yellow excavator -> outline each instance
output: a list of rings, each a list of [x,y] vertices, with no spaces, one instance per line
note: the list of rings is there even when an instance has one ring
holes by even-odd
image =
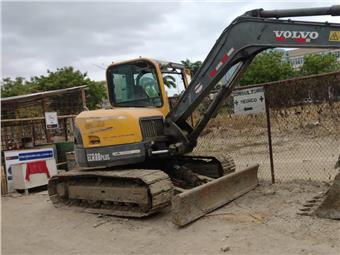
[[[78,168],[52,177],[48,186],[50,199],[56,206],[65,205],[83,207],[84,211],[126,217],[143,217],[157,212],[171,205],[173,222],[179,226],[185,225],[255,188],[258,184],[257,174],[258,168],[256,164],[236,172],[234,161],[227,155],[206,155],[198,156],[190,154],[197,145],[197,140],[210,119],[216,115],[224,99],[229,95],[244,71],[258,53],[275,47],[288,48],[340,48],[340,24],[302,21],[295,21],[279,18],[290,17],[325,15],[340,16],[340,5],[323,8],[309,8],[285,10],[268,10],[258,9],[249,11],[238,17],[225,29],[192,79],[184,66],[176,63],[159,61],[146,58],[139,58],[110,65],[106,71],[109,99],[113,108],[82,112],[75,119],[75,154]],[[227,83],[220,87],[216,95],[194,125],[191,117],[193,113],[225,74],[229,77]],[[176,102],[170,101],[165,90],[174,89],[174,83],[184,84],[185,90]]]

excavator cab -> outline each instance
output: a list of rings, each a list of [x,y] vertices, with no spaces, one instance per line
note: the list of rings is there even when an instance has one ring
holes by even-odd
[[[166,148],[168,142],[164,132],[164,119],[176,103],[176,97],[172,96],[181,93],[180,89],[187,87],[189,77],[189,72],[183,65],[169,62],[160,61],[144,58],[139,58],[119,63],[114,63],[107,68],[106,74],[109,99],[113,109],[102,109],[94,111],[85,111],[76,117],[75,155],[77,163],[82,167],[128,165],[150,160]]]
[[[140,58],[126,62],[113,64],[109,66],[106,73],[107,77],[108,90],[110,102],[113,107],[148,107],[158,108],[166,115],[169,111],[169,94],[178,94],[179,90],[187,87],[188,82],[188,78],[190,79],[189,71],[181,64],[153,60],[144,58]]]
[[[164,95],[163,83],[158,75],[159,69],[155,64],[150,61],[144,60],[139,60],[135,61],[132,61],[128,63],[115,65],[110,66],[107,71],[107,77],[109,96],[111,103],[113,107],[147,107],[162,108],[165,100]]]

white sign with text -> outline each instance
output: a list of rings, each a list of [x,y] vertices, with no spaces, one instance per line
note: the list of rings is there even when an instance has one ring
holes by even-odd
[[[58,119],[57,112],[45,112],[45,120],[47,129],[54,129],[58,128],[59,124],[58,126]]]
[[[233,92],[234,100],[234,113],[239,115],[244,114],[249,114],[260,113],[265,112],[265,100],[264,89],[263,87],[259,87],[257,88],[253,88],[236,91]]]

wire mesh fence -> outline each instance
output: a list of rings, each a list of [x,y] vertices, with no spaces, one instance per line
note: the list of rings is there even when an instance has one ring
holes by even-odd
[[[269,180],[273,177],[270,170],[274,170],[275,178],[280,181],[300,179],[328,181],[332,180],[337,170],[333,168],[340,154],[340,71],[329,74],[301,78],[260,85],[265,88],[265,96],[268,107],[268,112],[247,115],[234,115],[233,110],[233,97],[229,98],[216,117],[211,120],[199,139],[194,154],[209,155],[230,154],[234,159],[239,170],[254,163],[260,164],[259,173],[260,179]],[[73,140],[73,117],[82,110],[81,95],[78,94],[52,98],[41,108],[41,101],[29,107],[22,107],[18,110],[14,107],[2,108],[2,118],[9,122],[3,121],[1,127],[2,149],[18,149],[22,144],[22,138],[33,136],[36,145],[47,143],[49,135],[64,140]],[[43,111],[56,111],[60,117],[58,129],[46,130],[44,117],[37,117],[43,115]],[[268,136],[268,121],[266,113],[269,113],[272,143],[273,169],[270,164]],[[207,108],[203,101],[201,111]],[[20,121],[18,118],[25,118]]]
[[[309,79],[304,79],[264,85],[266,92],[266,99],[269,106],[269,110],[273,156],[275,180],[283,181],[297,179],[327,181],[332,180],[337,171],[334,167],[340,153],[340,84],[339,73],[327,76],[313,77]],[[205,131],[199,139],[195,154],[218,154],[229,153],[234,159],[239,170],[253,163],[260,163],[259,179],[271,180],[271,170],[269,152],[268,133],[266,113],[261,113],[246,115],[235,115],[227,103],[220,111],[216,118],[212,119]],[[281,101],[279,97],[286,97]],[[295,91],[291,92],[293,86]]]
[[[15,97],[8,102],[1,101],[1,147],[2,151],[20,149],[24,147],[24,141],[28,138],[32,141],[34,146],[44,145],[52,142],[73,141],[74,117],[83,110],[83,99],[81,91],[83,86],[78,87],[61,90],[50,92],[37,93],[20,97]],[[47,129],[45,121],[45,112],[56,112],[58,117],[58,127],[51,129]]]
[[[280,116],[283,114],[278,110],[272,110],[273,128],[274,157],[275,171],[276,178],[283,180],[295,178],[304,179],[321,180],[325,181],[332,180],[336,172],[334,166],[339,156],[340,150],[340,132],[339,128],[340,122],[340,102],[336,102],[332,104],[322,103],[317,105],[311,104],[295,107],[291,107],[284,117]]]

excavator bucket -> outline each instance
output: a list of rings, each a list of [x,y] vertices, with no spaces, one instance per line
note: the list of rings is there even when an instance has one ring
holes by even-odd
[[[318,208],[315,211],[315,215],[321,218],[335,219],[340,220],[340,171],[336,176],[334,180],[332,185],[327,192],[325,198]]]
[[[174,197],[172,203],[172,220],[175,225],[183,226],[201,217],[210,212],[239,197],[253,189],[258,185],[258,181],[257,174],[259,165],[256,164],[245,169],[244,170],[232,173],[213,180],[205,184],[183,192],[175,196]]]

